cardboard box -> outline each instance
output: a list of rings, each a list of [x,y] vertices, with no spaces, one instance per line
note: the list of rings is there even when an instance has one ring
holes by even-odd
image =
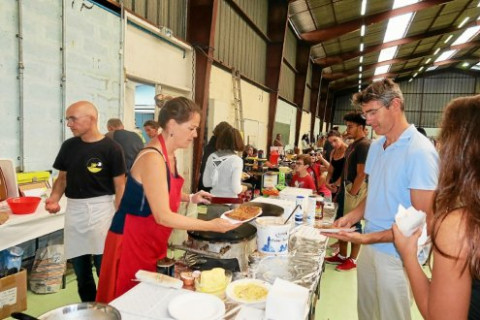
[[[27,275],[26,270],[21,270],[20,272],[1,278],[0,279],[0,320],[10,316],[11,313],[14,312],[23,311],[27,309]]]

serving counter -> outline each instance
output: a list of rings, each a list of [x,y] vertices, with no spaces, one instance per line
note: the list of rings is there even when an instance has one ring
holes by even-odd
[[[309,294],[308,303],[305,307],[304,319],[314,319],[315,306],[320,294],[319,289],[324,267],[324,258],[328,239],[311,226],[301,225],[292,229],[289,240],[289,254],[284,256],[267,256],[257,253],[251,255],[248,272],[235,272],[233,280],[252,278],[263,280],[271,283],[278,277],[308,289]],[[172,319],[169,314],[168,309],[170,301],[179,295],[191,292],[187,290],[167,288],[148,283],[140,283],[123,295],[111,302],[112,306],[116,307],[122,314],[122,319],[131,320],[164,319]],[[245,314],[247,310],[256,312],[255,316],[250,312],[248,320],[263,319],[264,311],[256,309],[225,299],[226,312],[223,319],[246,319],[238,313]],[[332,222],[335,215],[335,210],[325,213],[323,222]]]

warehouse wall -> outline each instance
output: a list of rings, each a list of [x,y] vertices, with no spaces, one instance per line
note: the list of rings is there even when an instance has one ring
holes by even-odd
[[[245,143],[250,143],[261,149],[265,150],[267,143],[267,132],[266,128],[268,121],[268,112],[269,94],[258,87],[252,85],[242,79],[241,84],[241,94],[243,107],[244,121],[244,137]],[[209,95],[210,99],[209,108],[209,113],[207,121],[208,137],[212,136],[212,131],[216,124],[222,121],[226,121],[235,126],[235,110],[233,106],[233,83],[231,73],[225,71],[213,65],[211,74]]]
[[[121,50],[122,23],[118,15],[87,1],[66,3],[65,56],[65,103],[62,104],[62,20],[62,1],[54,0],[21,1],[23,14],[23,38],[24,76],[25,125],[23,133],[25,144],[25,171],[50,169],[62,142],[62,133],[67,139],[72,135],[63,122],[65,107],[78,100],[90,100],[99,108],[99,126],[102,132],[106,132],[106,121],[112,117],[119,117],[126,121],[127,130],[133,127],[133,104],[129,103],[124,107],[122,93],[124,80]],[[191,96],[192,78],[192,56],[189,50],[181,50],[146,30],[130,25],[125,45],[125,73],[151,84],[161,84],[162,90],[169,94]],[[0,1],[0,73],[0,93],[2,97],[0,128],[0,158],[9,158],[15,161],[16,166],[20,166],[20,148],[21,134],[19,121],[20,107],[18,72],[18,45],[16,35],[18,31],[18,17],[17,0]],[[180,169],[185,178],[191,177],[188,170],[191,166],[191,150],[179,155]]]
[[[285,146],[286,150],[294,148],[295,134],[296,126],[296,117],[297,109],[295,106],[288,103],[282,100],[278,100],[277,105],[277,110],[276,115],[275,122],[285,124],[290,126],[288,141],[289,141],[289,144]],[[276,133],[275,128],[274,130],[274,136]],[[283,140],[286,141],[286,139]]]

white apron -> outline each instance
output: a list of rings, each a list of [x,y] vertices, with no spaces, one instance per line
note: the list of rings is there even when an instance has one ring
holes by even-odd
[[[93,255],[103,254],[106,236],[111,224],[112,219],[115,211],[114,204],[114,195],[103,196],[84,199],[67,199],[67,204],[65,218],[64,238],[65,252],[65,258],[68,259],[88,254],[95,254]]]

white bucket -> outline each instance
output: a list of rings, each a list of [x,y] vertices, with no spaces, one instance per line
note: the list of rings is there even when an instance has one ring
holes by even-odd
[[[280,255],[288,253],[288,247],[289,231],[292,225],[288,224],[283,224],[284,219],[280,217],[261,217],[256,219],[257,235],[257,250],[263,253],[271,255]]]

